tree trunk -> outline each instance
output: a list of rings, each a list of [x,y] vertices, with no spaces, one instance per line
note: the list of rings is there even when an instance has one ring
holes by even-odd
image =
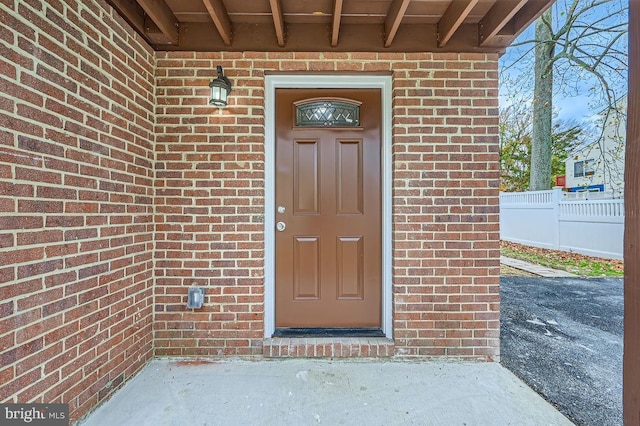
[[[638,190],[640,184],[640,30],[637,25],[629,25],[629,86],[626,147],[625,188],[625,227],[624,260],[625,273],[624,282],[624,347],[623,370],[623,416],[625,425],[640,425],[640,275],[640,194]],[[629,23],[636,23],[640,21],[640,1],[630,0]]]
[[[553,93],[553,66],[552,62],[555,50],[555,43],[552,39],[553,35],[551,26],[552,18],[552,9],[550,8],[536,21],[535,32],[536,39],[535,56],[534,90],[533,111],[532,146],[531,159],[530,190],[546,190],[551,188],[552,120],[553,105],[552,101]]]

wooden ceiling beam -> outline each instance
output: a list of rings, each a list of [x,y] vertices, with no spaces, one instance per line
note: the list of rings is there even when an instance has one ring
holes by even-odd
[[[195,50],[200,51],[223,50],[239,51],[248,50],[299,51],[379,51],[501,52],[533,21],[552,4],[554,0],[452,0],[448,2],[437,0],[416,0],[416,13],[410,12],[411,0],[362,0],[347,4],[346,0],[331,0],[330,9],[312,13],[297,2],[292,3],[294,9],[288,10],[293,20],[286,23],[283,8],[284,0],[269,0],[269,10],[261,9],[258,20],[256,2],[241,2],[247,7],[223,0],[200,0],[200,10],[197,17],[187,10],[175,15],[170,8],[179,0],[106,0],[155,50]],[[486,1],[493,6],[479,23],[468,23],[476,13]],[[355,4],[355,10],[345,10]],[[212,31],[217,32],[221,37],[213,36]],[[207,11],[201,10],[204,4]]]
[[[141,34],[145,34],[145,16],[144,11],[135,0],[108,0],[108,3],[131,25],[135,30]]]
[[[445,47],[447,43],[453,35],[455,33],[478,2],[478,0],[453,0],[452,2],[443,15],[438,24],[438,47]]]
[[[164,0],[137,0],[139,4],[145,12],[158,27],[167,38],[169,40],[169,44],[178,45],[179,39],[179,24],[174,14]]]
[[[222,1],[223,0],[203,0],[204,4],[208,11],[225,45],[227,46],[231,45],[232,39],[232,25],[227,11]]]
[[[511,44],[515,38],[534,22],[540,15],[550,7],[551,7],[555,0],[530,0],[513,18],[513,27],[515,30],[502,42],[507,42]]]
[[[502,0],[496,2],[492,8],[488,12],[478,25],[479,29],[479,42],[480,46],[485,46],[490,45],[493,39],[528,1],[526,0]]]
[[[149,43],[153,45],[159,44],[164,45],[170,44],[170,40],[163,34],[157,26],[146,14],[144,10],[137,2],[136,0],[106,0],[122,17],[126,21]]]
[[[393,42],[410,1],[411,0],[394,0],[390,7],[385,20],[385,38],[384,47],[390,47]]]
[[[157,51],[197,51],[201,52],[224,51],[240,52],[245,51],[274,52],[434,52],[455,52],[504,53],[504,47],[496,46],[477,47],[477,24],[463,24],[450,40],[444,48],[438,48],[437,41],[436,24],[403,24],[402,31],[398,33],[390,47],[385,48],[379,37],[373,37],[372,34],[380,34],[381,24],[357,24],[341,23],[339,42],[337,47],[330,47],[329,24],[287,23],[287,38],[285,47],[279,47],[274,36],[273,25],[270,21],[264,24],[246,23],[234,23],[233,42],[231,46],[225,46],[220,38],[210,36],[214,26],[209,22],[195,22],[181,24],[180,46],[162,45],[155,45]]]
[[[282,9],[281,0],[269,0],[271,8],[273,19],[276,35],[278,46],[283,47],[285,46],[285,32],[283,14]]]
[[[331,47],[336,47],[338,44],[338,40],[340,28],[340,23],[342,15],[343,0],[334,0],[333,14],[332,19]]]

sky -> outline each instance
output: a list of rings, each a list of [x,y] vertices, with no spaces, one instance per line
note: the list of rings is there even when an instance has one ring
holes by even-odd
[[[597,80],[589,73],[576,67],[568,74],[563,84],[558,71],[555,75],[554,100],[554,109],[559,119],[590,123],[603,109],[605,104],[598,101],[598,97],[590,97],[590,88],[599,87]],[[513,44],[500,59],[501,83],[500,102],[503,107],[514,101],[514,96],[531,99],[533,82],[533,55],[531,51],[532,45],[520,46],[518,44],[534,38],[534,23],[515,40]],[[626,12],[614,13],[628,6],[628,0],[610,0],[596,8],[591,8],[576,21],[576,29],[591,27],[599,20],[598,26],[618,24],[628,24],[628,16]],[[592,31],[592,37],[581,39],[580,44],[586,52],[592,54],[599,50],[592,46],[602,44],[611,33],[605,33],[601,36]],[[554,29],[558,28],[560,24],[565,22],[568,15],[565,11],[568,5],[576,0],[558,0],[554,5]],[[625,78],[616,78],[612,72],[606,80],[616,88],[616,96],[622,96],[627,91],[626,71],[623,72]],[[624,35],[616,45],[625,54],[618,57],[625,61],[624,65],[618,64],[617,68],[626,67],[626,35]],[[595,0],[579,0],[578,4],[582,7],[593,2]],[[568,69],[561,61],[556,70]],[[517,86],[504,83],[510,80],[518,82]],[[563,92],[562,87],[568,88],[571,84],[571,90]],[[531,52],[527,55],[523,56],[525,52]]]

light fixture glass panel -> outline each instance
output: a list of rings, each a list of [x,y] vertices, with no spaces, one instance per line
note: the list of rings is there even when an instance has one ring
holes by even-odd
[[[209,104],[218,106],[223,107],[227,105],[227,100],[229,92],[232,90],[230,80],[224,76],[223,70],[221,66],[216,66],[217,77],[209,83],[210,89],[210,95]]]
[[[227,99],[228,93],[226,88],[215,85],[214,84],[211,88],[210,104],[214,105],[223,106],[227,105]]]

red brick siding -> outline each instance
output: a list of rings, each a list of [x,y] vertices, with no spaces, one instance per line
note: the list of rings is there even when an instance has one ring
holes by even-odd
[[[143,366],[152,354],[153,232],[154,53],[104,4],[95,2],[7,1],[0,6],[0,395],[3,402],[68,402],[75,420]]]
[[[155,331],[156,355],[256,355],[262,353],[264,256],[262,213],[264,202],[264,70],[289,71],[393,71],[393,227],[394,333],[397,356],[445,356],[495,360],[499,353],[499,263],[497,101],[497,56],[478,54],[276,53],[159,53],[157,65],[157,168],[156,195],[157,263]],[[206,105],[209,80],[215,75],[215,65],[222,65],[234,84],[229,108],[219,109]],[[206,287],[207,303],[201,311],[185,309],[187,288],[192,284]]]
[[[497,100],[497,56],[473,54],[276,53],[161,53],[156,55],[103,3],[6,2],[0,8],[0,305],[0,393],[5,401],[69,402],[75,420],[145,364],[155,347],[156,355],[262,355],[264,316],[264,244],[262,219],[264,210],[264,70],[393,71],[393,220],[394,346],[388,345],[399,356],[447,356],[494,360],[498,355],[499,314]],[[206,105],[207,85],[221,63],[235,84],[230,107],[222,110]],[[186,291],[191,284],[206,287],[207,303],[201,311],[186,310]]]
[[[498,191],[499,169],[497,131],[497,57],[472,54],[435,54],[421,58],[416,55],[406,55],[413,62],[394,65],[394,250],[394,323],[396,350],[397,355],[445,356],[496,359],[499,354],[499,258]]]
[[[262,355],[264,254],[262,217],[264,208],[264,95],[262,70],[267,61],[251,61],[252,54],[225,54],[226,60],[221,63],[233,78],[233,106],[223,109],[208,106],[208,82],[216,75],[215,66],[220,62],[215,54],[174,53],[158,55],[157,81],[156,174],[156,273],[155,342],[157,355]],[[201,310],[193,311],[186,308],[187,289],[191,284],[206,288],[206,304]]]

